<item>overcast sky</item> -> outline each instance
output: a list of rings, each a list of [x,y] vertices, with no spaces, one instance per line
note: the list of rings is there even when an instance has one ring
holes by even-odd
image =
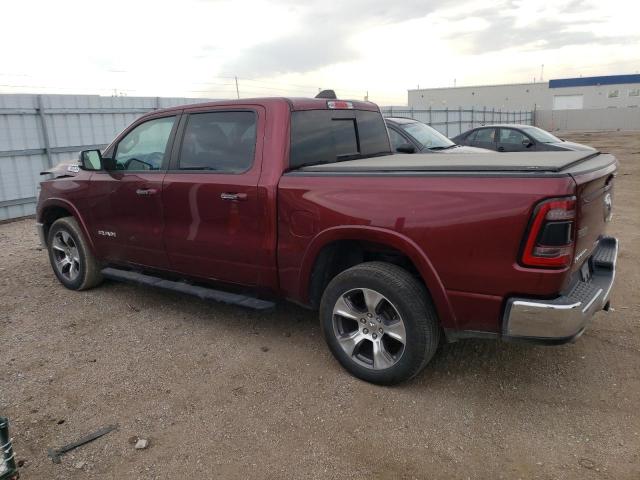
[[[238,76],[240,96],[288,95],[314,96],[320,88],[334,88],[341,97],[363,97],[368,90],[370,99],[381,104],[406,104],[409,88],[503,83],[539,81],[544,63],[544,79],[578,76],[635,73],[640,72],[640,3],[636,0],[583,1],[579,0],[500,0],[489,2],[457,0],[312,0],[308,1],[280,0],[171,0],[2,0],[0,39],[0,92],[23,92],[125,94],[131,96],[182,96],[224,98],[236,95],[234,77]]]

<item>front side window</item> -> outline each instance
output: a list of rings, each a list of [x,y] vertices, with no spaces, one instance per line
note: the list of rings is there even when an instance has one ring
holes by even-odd
[[[175,122],[175,117],[166,117],[148,121],[139,125],[132,130],[118,143],[115,155],[116,169],[135,171],[157,170],[161,169],[167,148],[168,141]]]
[[[423,147],[436,150],[449,148],[455,145],[451,140],[433,128],[421,122],[414,122],[401,125],[401,128],[418,141]]]
[[[514,129],[508,129],[502,128],[500,131],[500,143],[509,144],[522,144],[526,141],[528,143],[530,142],[529,138],[525,135],[519,131]]]
[[[393,129],[388,129],[389,133],[389,135],[392,147],[392,148],[395,152],[399,146],[408,143],[407,140]]]
[[[183,170],[210,170],[225,173],[241,173],[247,171],[253,163],[255,149],[257,116],[254,112],[246,111],[220,112],[190,114],[185,128],[180,154],[178,169]]]

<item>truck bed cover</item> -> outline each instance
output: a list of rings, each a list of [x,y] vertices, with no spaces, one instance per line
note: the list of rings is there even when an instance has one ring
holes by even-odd
[[[336,173],[356,172],[360,173],[373,172],[397,172],[445,171],[520,172],[533,172],[570,173],[570,169],[583,162],[589,161],[595,167],[600,168],[616,161],[612,155],[596,152],[574,151],[568,152],[524,152],[485,154],[449,154],[445,155],[433,153],[425,154],[397,154],[308,166],[297,170],[303,172]]]

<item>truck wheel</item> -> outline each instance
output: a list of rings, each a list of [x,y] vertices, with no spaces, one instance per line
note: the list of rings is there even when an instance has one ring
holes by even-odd
[[[49,230],[47,243],[50,261],[54,272],[60,282],[67,288],[73,290],[85,290],[96,286],[102,282],[102,277],[99,264],[91,252],[87,242],[76,220],[72,217],[64,217],[55,221]]]
[[[320,306],[320,320],[323,333],[330,350],[343,367],[356,377],[372,383],[390,385],[410,379],[420,372],[433,356],[440,340],[440,330],[436,314],[427,291],[422,284],[405,270],[395,265],[381,262],[370,262],[355,266],[337,275],[328,285],[323,295]]]

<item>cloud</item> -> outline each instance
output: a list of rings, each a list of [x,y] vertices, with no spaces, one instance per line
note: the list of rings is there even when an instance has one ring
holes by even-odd
[[[314,0],[301,7],[297,1],[280,1],[280,5],[287,5],[298,14],[300,29],[274,40],[259,43],[243,51],[234,59],[228,62],[222,67],[222,71],[247,76],[265,76],[290,73],[304,73],[337,63],[357,60],[361,54],[350,46],[350,38],[364,28],[405,21],[426,16],[436,10],[452,3],[456,0],[438,0],[426,2],[422,0],[406,0],[394,2],[389,0],[358,0],[345,2],[337,6],[332,2],[325,0]]]
[[[469,17],[482,20],[486,26],[479,30],[464,32],[455,32],[446,36],[465,53],[479,54],[510,49],[515,49],[523,51],[555,49],[570,46],[580,46],[592,44],[604,45],[623,44],[639,37],[616,35],[600,35],[593,31],[593,25],[606,23],[606,19],[598,19],[594,12],[594,7],[591,3],[580,0],[573,0],[566,4],[557,6],[554,12],[523,12],[518,8],[519,2],[506,2],[503,6],[489,9],[485,8],[470,12]],[[523,24],[523,16],[527,23]]]

